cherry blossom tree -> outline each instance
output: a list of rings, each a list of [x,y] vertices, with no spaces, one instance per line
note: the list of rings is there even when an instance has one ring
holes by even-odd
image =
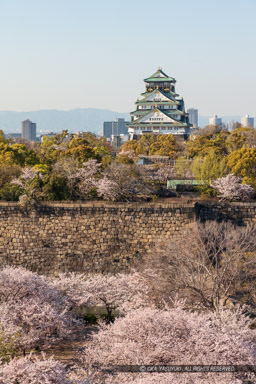
[[[0,366],[0,383],[3,384],[47,384],[71,384],[71,382],[68,378],[64,365],[57,361],[52,358],[46,359],[45,357],[41,359],[32,355],[25,356],[26,357],[18,359],[13,359],[7,364]]]
[[[245,184],[241,184],[241,178],[236,176],[232,174],[226,176],[218,179],[214,181],[210,186],[216,190],[221,201],[229,200],[232,201],[244,201],[252,199],[255,195],[255,190],[249,185]]]
[[[91,341],[84,350],[82,359],[89,372],[93,383],[131,383],[140,384],[156,382],[162,384],[173,382],[182,384],[227,383],[242,383],[245,375],[240,373],[169,373],[163,374],[135,373],[118,373],[113,378],[103,371],[121,365],[208,365],[255,364],[256,355],[255,348],[256,335],[254,330],[248,329],[249,321],[242,313],[242,309],[236,309],[235,311],[223,310],[217,314],[213,312],[188,312],[183,309],[184,304],[175,302],[173,309],[167,307],[163,310],[148,308],[141,308],[118,319],[111,325],[101,324],[98,332],[93,334]]]
[[[161,166],[154,176],[155,179],[161,182],[165,182],[169,179],[176,177],[177,177],[176,171],[175,171],[174,167],[168,166]]]
[[[97,187],[99,196],[102,196],[105,200],[109,199],[115,201],[128,201],[136,199],[137,195],[142,195],[146,197],[150,196],[152,192],[152,186],[146,181],[144,177],[142,168],[134,164],[133,165],[112,163],[106,170],[103,179],[99,181]]]
[[[35,178],[37,174],[33,169],[32,167],[26,167],[22,169],[20,177],[18,178],[13,179],[12,182],[14,184],[21,186],[23,190],[25,190],[28,182],[29,182]]]
[[[106,308],[108,322],[112,321],[113,310],[117,310],[122,313],[125,313],[140,307],[148,305],[151,303],[149,296],[150,288],[148,284],[148,280],[138,272],[129,274],[105,275],[96,274],[94,275],[73,274],[61,274],[58,279],[53,279],[53,285],[62,291],[75,306],[82,306],[80,305],[93,306],[102,305]]]
[[[71,331],[78,323],[73,315],[67,310],[67,306],[60,293],[50,285],[47,279],[34,273],[21,268],[6,267],[0,271],[0,321],[3,331],[9,334],[15,334],[19,336],[16,341],[18,348],[24,351],[36,347],[46,347],[54,342],[58,339],[68,336]]]
[[[80,192],[83,197],[87,197],[86,196],[92,189],[93,188],[97,188],[98,179],[96,176],[99,172],[101,166],[102,165],[96,161],[98,160],[93,159],[89,159],[88,161],[83,163],[83,167],[78,169],[76,173],[74,175],[70,175],[69,178],[75,178],[79,181],[77,185]]]
[[[23,192],[19,199],[19,203],[21,207],[25,208],[29,208],[31,206],[35,205],[38,200],[40,194],[38,190],[34,184],[33,185],[33,181],[37,176],[41,179],[42,179],[42,175],[38,172],[34,171],[32,167],[26,167],[22,169],[21,174],[19,178],[15,178],[10,182],[13,184],[20,186]]]
[[[103,197],[104,200],[109,200],[114,201],[118,200],[119,195],[118,190],[119,189],[117,184],[116,182],[111,180],[105,175],[104,176],[104,177],[98,181],[97,186],[98,195],[101,197]]]

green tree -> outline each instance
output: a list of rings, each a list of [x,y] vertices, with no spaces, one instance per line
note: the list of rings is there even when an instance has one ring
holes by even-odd
[[[228,171],[225,157],[220,156],[214,151],[210,151],[208,155],[204,157],[197,157],[193,160],[192,165],[192,170],[194,175],[199,182],[205,186],[209,186],[213,180],[222,177],[227,174]]]
[[[58,149],[58,146],[53,137],[44,136],[40,146],[39,149],[39,154],[41,158],[42,163],[44,163],[50,166],[54,164],[57,160],[60,155],[61,151],[61,144]]]
[[[18,201],[20,196],[23,194],[22,188],[20,186],[9,183],[5,183],[3,187],[1,188],[0,189],[0,200],[9,201]]]
[[[177,176],[182,178],[187,177],[192,177],[191,162],[191,160],[187,158],[181,156],[177,158],[175,165],[175,169]]]
[[[52,201],[57,200],[68,200],[69,196],[69,189],[67,183],[67,178],[64,176],[60,174],[51,174],[44,180],[43,193],[45,200]]]

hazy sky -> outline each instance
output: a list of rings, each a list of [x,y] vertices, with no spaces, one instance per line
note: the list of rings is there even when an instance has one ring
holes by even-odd
[[[159,65],[165,72],[177,80],[176,91],[184,97],[186,108],[197,107],[201,115],[243,115],[247,113],[256,116],[255,92],[256,86],[256,0],[125,0],[0,0],[0,110],[15,110],[19,111],[45,109],[101,108],[122,112],[133,111],[135,99],[144,91],[143,79],[154,73]]]

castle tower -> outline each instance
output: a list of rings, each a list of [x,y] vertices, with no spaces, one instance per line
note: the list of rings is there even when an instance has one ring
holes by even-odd
[[[132,139],[137,137],[137,135],[142,135],[146,133],[161,134],[166,134],[183,135],[185,139],[190,133],[192,125],[189,122],[188,117],[188,113],[186,113],[183,98],[178,97],[175,90],[175,86],[176,80],[163,72],[160,67],[153,75],[145,79],[146,87],[146,91],[140,95],[143,97],[135,102],[136,110],[131,113],[131,121],[129,124],[129,130],[130,138]]]

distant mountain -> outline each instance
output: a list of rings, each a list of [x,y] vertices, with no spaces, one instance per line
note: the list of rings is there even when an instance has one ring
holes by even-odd
[[[64,111],[58,110],[42,110],[26,112],[4,111],[0,111],[0,128],[6,133],[21,133],[21,121],[29,119],[33,122],[37,123],[37,133],[55,132],[59,132],[65,129],[69,130],[69,132],[82,131],[89,131],[98,134],[102,133],[103,121],[112,121],[116,118],[125,118],[128,122],[130,119],[129,113],[121,113],[103,109],[86,108],[88,109],[76,109]],[[241,116],[220,116],[225,123],[236,121],[241,121]],[[199,126],[203,127],[209,124],[209,116],[199,116]]]
[[[64,111],[58,110],[42,110],[27,112],[0,111],[0,128],[6,133],[21,133],[21,121],[29,119],[33,122],[37,123],[37,134],[41,131],[44,133],[49,132],[58,132],[67,129],[71,132],[80,131],[90,131],[98,134],[102,133],[103,121],[112,121],[116,118],[124,118],[128,121],[130,118],[129,113],[122,113],[101,109],[87,108],[89,109],[77,109]]]

